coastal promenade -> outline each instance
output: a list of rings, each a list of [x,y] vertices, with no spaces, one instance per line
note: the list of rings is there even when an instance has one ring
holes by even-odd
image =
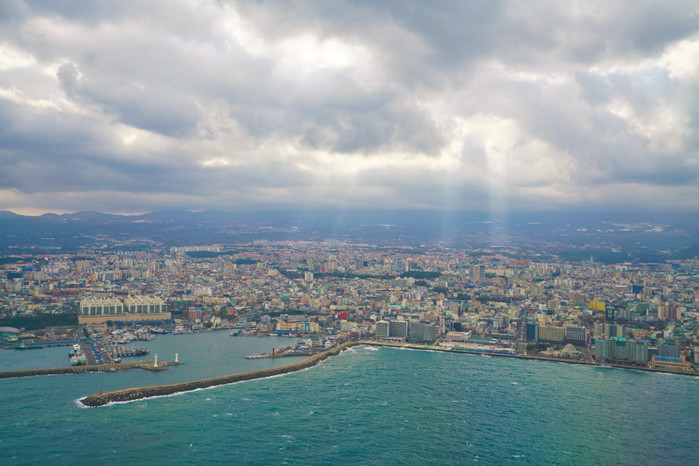
[[[116,372],[134,369],[141,369],[154,372],[167,370],[169,366],[173,366],[183,364],[180,362],[158,361],[157,368],[152,361],[140,361],[127,363],[95,365],[73,366],[30,369],[0,372],[0,379],[49,375],[76,374],[95,372]]]

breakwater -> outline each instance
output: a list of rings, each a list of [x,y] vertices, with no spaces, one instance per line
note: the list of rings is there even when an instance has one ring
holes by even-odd
[[[161,371],[166,370],[170,366],[182,364],[181,362],[177,362],[159,361],[156,368],[153,362],[142,361],[137,362],[114,364],[71,366],[51,368],[43,368],[8,371],[0,372],[0,379],[24,377],[48,375],[76,374],[94,372],[116,372],[134,369],[141,369],[149,371]]]
[[[123,402],[158,396],[162,396],[238,382],[284,374],[297,371],[314,366],[327,358],[340,354],[344,349],[362,344],[359,342],[345,342],[336,347],[294,363],[282,366],[239,373],[182,383],[131,388],[91,395],[80,400],[83,405],[91,407],[103,406],[111,402]]]

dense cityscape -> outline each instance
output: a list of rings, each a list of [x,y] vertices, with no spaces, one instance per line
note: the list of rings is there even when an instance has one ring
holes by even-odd
[[[0,465],[148,464],[437,465],[467,464],[644,465],[699,465],[699,4],[698,0],[585,2],[541,0],[348,1],[152,0],[145,2],[3,0],[0,9]]]
[[[228,329],[232,335],[271,335],[299,337],[307,351],[347,340],[367,340],[435,346],[456,351],[616,365],[693,374],[699,366],[699,311],[699,259],[680,260],[654,264],[634,263],[600,264],[593,261],[565,262],[550,254],[530,254],[515,246],[458,250],[438,247],[353,244],[336,241],[317,242],[256,240],[247,243],[172,247],[153,245],[144,251],[107,252],[85,247],[78,253],[20,257],[4,265],[0,288],[3,347],[24,349],[98,338],[123,339],[124,330],[155,329],[159,332],[184,333]]]

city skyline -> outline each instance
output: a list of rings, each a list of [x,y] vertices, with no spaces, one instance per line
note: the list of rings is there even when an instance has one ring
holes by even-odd
[[[385,209],[504,212],[526,210],[613,210],[697,212],[699,208],[699,140],[697,136],[699,101],[699,8],[695,2],[526,2],[444,2],[428,4],[397,2],[287,2],[281,4],[242,2],[96,2],[77,6],[13,0],[0,7],[0,98],[0,209],[25,214],[90,210],[132,214],[175,208],[194,209]]]

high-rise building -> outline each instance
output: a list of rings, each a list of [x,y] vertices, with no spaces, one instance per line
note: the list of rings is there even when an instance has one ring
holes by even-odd
[[[624,333],[624,329],[623,325],[604,323],[595,323],[594,328],[594,333],[596,337],[622,337]]]
[[[166,306],[163,300],[157,297],[136,296],[132,297],[130,296],[123,301],[116,298],[88,297],[81,299],[78,320],[79,324],[86,324],[103,323],[109,321],[167,320],[171,318],[171,313],[166,311]]]
[[[378,338],[387,338],[389,335],[389,322],[385,321],[379,321],[376,323],[375,330],[375,337]]]
[[[80,316],[98,316],[120,314],[123,312],[123,303],[116,298],[92,297],[81,299],[80,304]]]
[[[432,342],[436,339],[437,333],[436,327],[434,323],[416,322],[410,322],[409,327],[409,340],[417,342]]]
[[[482,278],[482,270],[481,266],[477,265],[473,265],[471,269],[471,280],[474,281],[480,281]]]
[[[669,303],[658,306],[658,318],[662,320],[673,320],[677,321],[682,319],[681,314],[680,306],[676,303]]]
[[[407,340],[408,334],[408,321],[397,321],[389,321],[389,337],[402,338],[406,338]]]
[[[680,354],[680,348],[674,340],[664,340],[663,343],[658,345],[658,356],[664,357],[675,358],[679,358]]]
[[[165,304],[162,299],[157,297],[139,296],[128,296],[124,301],[125,311],[132,314],[153,314],[160,313],[165,311]]]
[[[620,337],[612,337],[610,338],[597,338],[595,341],[595,357],[600,362],[626,362],[638,364],[646,364],[648,361],[648,344],[644,341],[633,340]]]
[[[614,341],[610,339],[602,338],[598,337],[595,341],[595,356],[598,361],[607,361],[613,357],[614,353]]]
[[[570,327],[565,328],[565,340],[572,343],[577,344],[587,344],[587,329],[583,327],[570,326]]]
[[[561,327],[539,327],[539,340],[557,342],[563,342],[565,339],[565,329]]]
[[[630,362],[637,363],[647,363],[648,359],[648,346],[647,342],[640,341],[634,340],[627,340],[627,358]]]
[[[527,341],[538,341],[539,339],[539,327],[537,323],[527,323],[526,326],[526,337]]]
[[[203,315],[203,313],[202,309],[198,309],[194,307],[190,307],[188,310],[187,314],[188,318],[191,322],[196,322],[201,320]]]

